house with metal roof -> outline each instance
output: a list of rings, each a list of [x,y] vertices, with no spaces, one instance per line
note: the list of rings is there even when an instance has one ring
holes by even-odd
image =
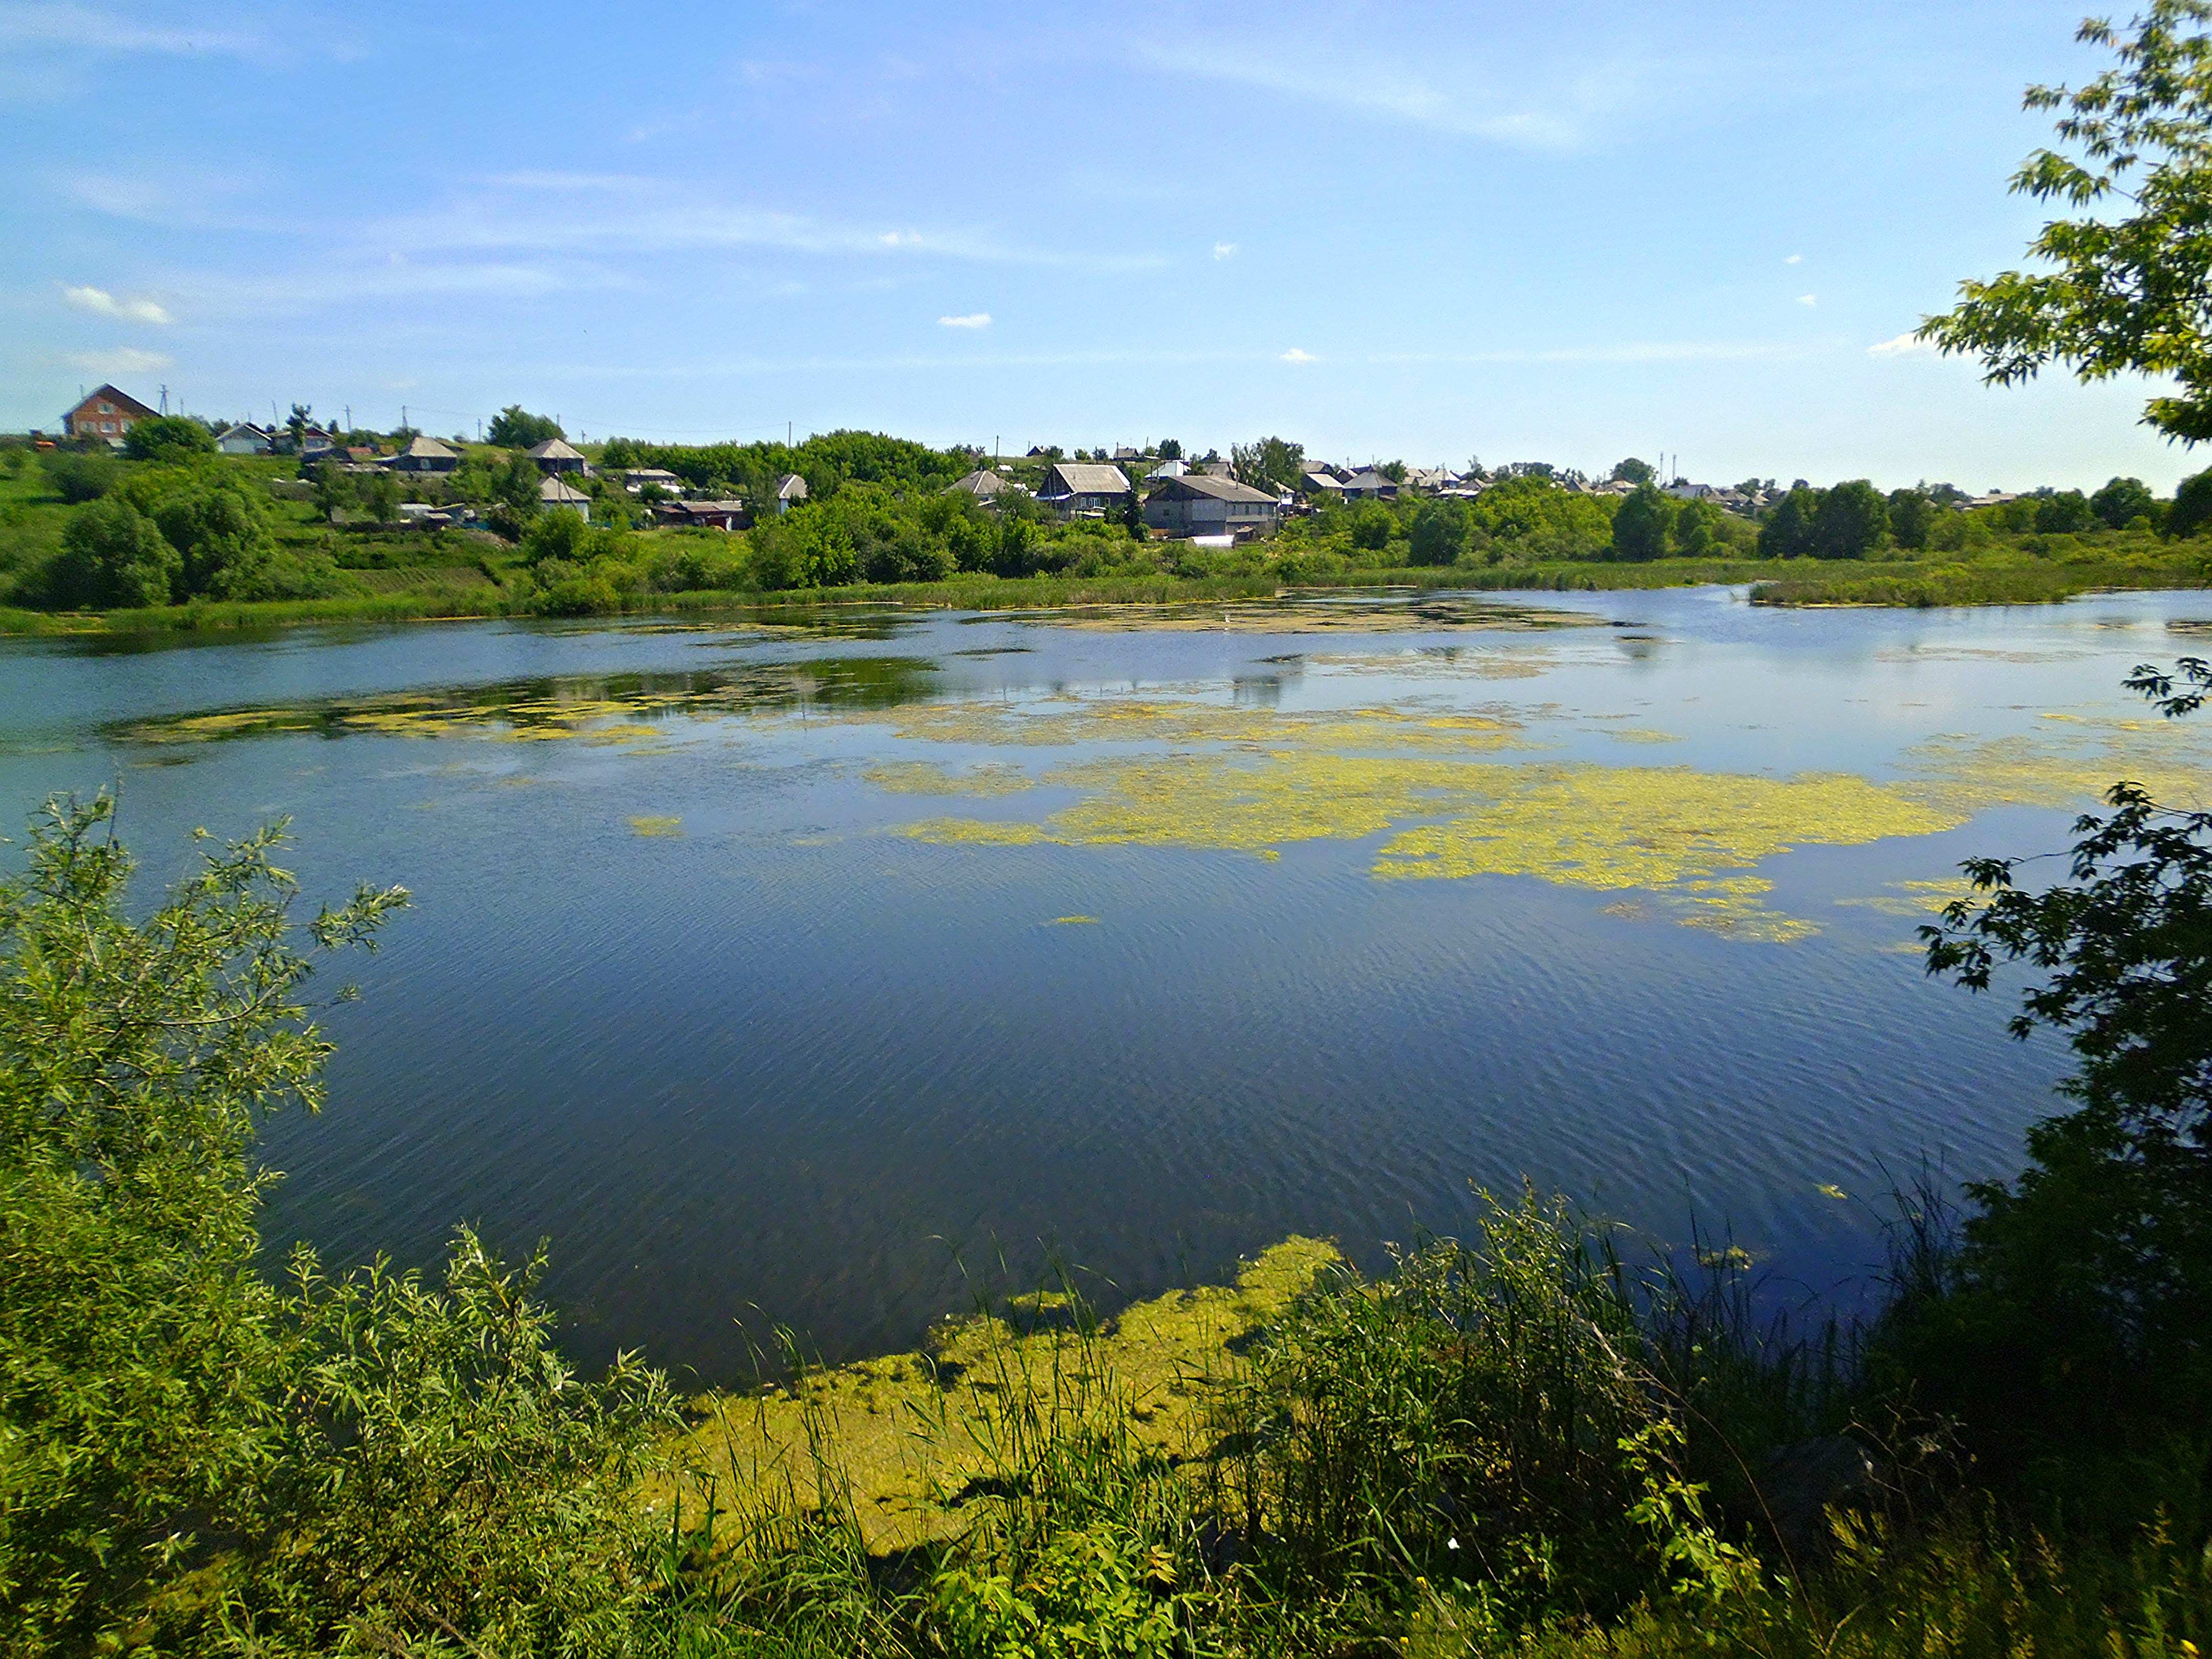
[[[787,511],[793,505],[806,500],[810,492],[805,477],[794,473],[787,473],[777,478],[773,495],[776,512],[781,514]]]
[[[1348,501],[1385,501],[1395,500],[1400,492],[1399,483],[1370,467],[1343,482],[1344,498]]]
[[[541,471],[550,476],[561,473],[580,473],[588,471],[586,459],[581,453],[559,438],[547,440],[530,447],[526,453]]]
[[[1038,499],[1069,513],[1099,512],[1119,509],[1133,492],[1130,482],[1117,466],[1104,464],[1060,462],[1049,467],[1038,494]]]
[[[1279,521],[1280,503],[1275,495],[1230,479],[1188,473],[1183,477],[1163,481],[1145,501],[1144,515],[1147,526],[1180,536],[1222,535],[1252,536],[1273,532]]]
[[[971,471],[950,486],[950,491],[969,494],[984,501],[989,501],[1007,491],[1026,493],[1024,486],[1003,477],[992,469],[986,468]]]
[[[556,476],[548,476],[542,479],[538,492],[541,507],[547,509],[563,507],[572,510],[588,520],[590,515],[591,496]]]
[[[406,447],[384,463],[388,470],[398,472],[422,474],[443,474],[453,472],[459,466],[459,459],[455,453],[441,441],[425,435],[416,435]]]

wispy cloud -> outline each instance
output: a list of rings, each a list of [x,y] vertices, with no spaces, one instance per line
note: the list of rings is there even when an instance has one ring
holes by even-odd
[[[1788,265],[1796,265],[1802,262],[1802,254],[1793,254],[1786,257],[1783,263]]]
[[[88,373],[105,376],[150,373],[171,367],[175,359],[167,354],[129,347],[67,354],[64,361],[70,366]]]
[[[977,313],[963,315],[949,315],[939,317],[939,326],[965,330],[978,330],[988,328],[993,320],[988,313]]]
[[[1642,102],[1641,90],[1662,66],[1628,58],[1583,58],[1565,74],[1532,76],[1526,66],[1489,63],[1476,50],[1426,47],[1418,55],[1376,50],[1367,40],[1307,29],[1287,40],[1231,31],[1177,32],[1172,40],[1140,41],[1133,50],[1147,67],[1172,74],[1239,84],[1331,106],[1368,118],[1532,149],[1570,149],[1589,143],[1601,125]]]
[[[1280,361],[1296,364],[1309,363],[1318,360],[1314,356],[1299,348],[1293,348],[1280,355]]]
[[[1879,359],[1893,359],[1919,356],[1933,357],[1940,355],[1934,343],[1918,338],[1914,332],[1908,331],[1867,348],[1868,355]]]
[[[1817,295],[1808,293],[1799,296],[1796,302],[1802,306],[1811,307],[1817,306]]]
[[[156,325],[168,325],[173,318],[162,306],[149,299],[119,300],[111,293],[94,286],[63,286],[64,301],[73,307],[113,318]]]
[[[1238,244],[1229,241],[1217,241],[1212,247],[1212,258],[1217,261],[1224,261],[1233,258],[1239,251]]]
[[[235,27],[165,24],[149,19],[143,7],[127,12],[95,8],[60,0],[8,0],[0,5],[0,45],[85,50],[112,53],[257,56],[266,54],[271,42],[261,32]]]
[[[659,177],[579,173],[519,172],[486,177],[441,206],[371,223],[361,231],[361,240],[374,246],[418,252],[515,250],[590,254],[604,252],[630,255],[691,249],[760,247],[821,255],[931,257],[964,261],[1128,270],[1156,268],[1166,262],[1158,255],[1067,253],[1010,239],[984,227],[852,225],[776,210],[716,202],[694,182]]]

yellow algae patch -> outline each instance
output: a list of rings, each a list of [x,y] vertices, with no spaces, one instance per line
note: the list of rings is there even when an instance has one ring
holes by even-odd
[[[904,833],[934,844],[1137,846],[1261,852],[1300,840],[1353,840],[1395,830],[1371,868],[1376,877],[1531,876],[1561,884],[1608,891],[1640,887],[1658,896],[1675,921],[1745,939],[1784,942],[1817,932],[1813,923],[1780,915],[1763,902],[1771,884],[1735,872],[1800,845],[1855,845],[1887,836],[1923,835],[1956,827],[1964,819],[1851,775],[1807,775],[1788,779],[1705,773],[1686,768],[1608,768],[1582,764],[1517,765],[1324,753],[1179,755],[1103,760],[1057,768],[1044,781],[1079,792],[1080,799],[1041,822],[939,818],[909,826]]]
[[[998,798],[1019,793],[1034,787],[1034,780],[1018,765],[990,764],[956,772],[931,761],[900,761],[885,763],[868,769],[862,775],[866,780],[888,791],[899,793]]]
[[[1005,1317],[975,1318],[940,1328],[927,1352],[896,1355],[807,1375],[792,1389],[750,1396],[705,1395],[691,1403],[699,1421],[676,1449],[688,1468],[684,1506],[695,1512],[710,1480],[722,1506],[744,1509],[759,1501],[817,1504],[820,1467],[848,1490],[868,1547],[880,1553],[964,1530],[963,1506],[972,1484],[1000,1473],[981,1448],[1003,1443],[1009,1412],[1025,1407],[1121,1418],[1142,1440],[1187,1455],[1203,1455],[1210,1443],[1207,1416],[1216,1387],[1242,1373],[1232,1344],[1280,1315],[1341,1256],[1332,1243],[1295,1237],[1265,1251],[1241,1272],[1234,1286],[1189,1289],[1133,1305],[1097,1330],[1084,1331],[1063,1297],[1018,1297]],[[825,1466],[817,1466],[811,1446],[825,1449]]]
[[[1479,811],[1403,831],[1382,848],[1374,873],[1385,876],[1531,875],[1565,884],[1606,890],[1676,888],[1802,845],[1855,845],[1888,836],[1924,835],[1955,827],[1963,820],[1854,775],[1808,774],[1786,779],[1700,772],[1688,768],[1605,768],[1583,764],[1515,768],[1515,786]]]
[[[1907,751],[1906,761],[1917,776],[1899,787],[1918,800],[1969,815],[1991,806],[2011,804],[2059,808],[2094,801],[2121,778],[2140,783],[2165,805],[2196,807],[2212,799],[2212,727],[2132,720],[2094,720],[2063,714],[2045,716],[2060,729],[1990,739],[1965,735],[1940,738]]]
[[[1053,918],[1050,926],[1100,925],[1100,918],[1094,915],[1073,915]]]
[[[680,835],[682,820],[679,817],[633,816],[627,820],[633,833],[641,836],[669,836]]]
[[[1618,742],[1639,744],[1662,744],[1685,741],[1676,734],[1652,729],[1631,728],[1607,728],[1604,734]]]
[[[1940,913],[1956,900],[1973,898],[1975,890],[1971,882],[1962,877],[1944,879],[1909,881],[1885,884],[1891,891],[1882,896],[1835,900],[1838,907],[1868,908],[1889,915],[1915,917]]]
[[[1328,750],[1407,750],[1449,754],[1522,746],[1521,722],[1502,714],[1370,708],[1291,712],[1191,702],[1063,698],[1030,704],[970,702],[922,704],[830,717],[848,724],[887,725],[902,738],[946,744],[1069,747],[1100,743],[1237,744],[1267,748],[1293,746]]]

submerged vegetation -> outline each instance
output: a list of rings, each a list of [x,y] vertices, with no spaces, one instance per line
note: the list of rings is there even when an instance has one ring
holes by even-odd
[[[592,1378],[561,1357],[535,1281],[460,1232],[443,1274],[327,1273],[303,1250],[278,1279],[257,1265],[255,1126],[269,1111],[319,1107],[325,1043],[306,992],[319,952],[368,944],[407,896],[367,891],[295,934],[276,833],[213,850],[161,908],[137,911],[106,801],[48,809],[0,910],[0,1652],[1028,1655],[1330,1653],[1898,1656],[2061,1653],[2191,1659],[2212,1637],[2212,1443],[2203,1419],[2212,1275],[2205,1181],[2209,814],[2166,811],[2136,781],[2082,826],[2068,879],[2029,891],[2006,861],[1970,863],[1969,884],[1905,883],[1887,904],[1923,916],[1930,969],[1980,989],[2011,959],[2045,969],[2020,1020],[2066,1034],[2079,1060],[2064,1110],[2034,1130],[2019,1181],[1895,1196],[1886,1301],[1868,1321],[1767,1315],[1746,1256],[1723,1238],[1648,1256],[1625,1232],[1536,1192],[1488,1199],[1466,1238],[1417,1237],[1370,1280],[1321,1241],[1288,1240],[1224,1288],[1190,1288],[1101,1317],[1071,1282],[986,1304],[908,1353],[823,1371],[789,1340],[776,1382],[683,1401],[633,1355]],[[2189,775],[2167,734],[2057,721],[2056,749],[2008,750],[2015,781],[2099,763],[2141,736],[2170,781]],[[1344,724],[1410,741],[1392,765],[1436,766],[1431,745],[1522,742],[1509,722],[1399,727],[1356,712]],[[2212,665],[2135,680],[2176,716],[2212,689]],[[910,770],[878,781],[930,793],[965,776]],[[1181,709],[1125,711],[1176,730]]]

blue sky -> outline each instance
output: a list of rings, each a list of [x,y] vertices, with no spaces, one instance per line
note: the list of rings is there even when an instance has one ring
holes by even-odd
[[[81,385],[106,380],[222,416],[300,401],[368,423],[467,433],[509,401],[560,415],[572,434],[743,439],[857,425],[944,442],[1094,446],[1176,435],[1200,450],[1278,432],[1327,457],[1436,463],[1544,459],[1593,470],[1664,450],[1699,478],[1947,479],[1974,489],[2143,477],[2163,489],[2203,464],[2138,426],[2142,384],[1985,390],[1971,365],[1893,345],[1968,276],[2015,264],[2040,216],[2003,185],[2048,125],[2019,107],[2024,84],[2094,74],[2099,60],[2072,41],[2082,0],[1859,0],[1859,3],[1234,6],[511,5],[256,8],[0,0],[0,108],[12,161],[0,190],[0,426],[53,426]]]

